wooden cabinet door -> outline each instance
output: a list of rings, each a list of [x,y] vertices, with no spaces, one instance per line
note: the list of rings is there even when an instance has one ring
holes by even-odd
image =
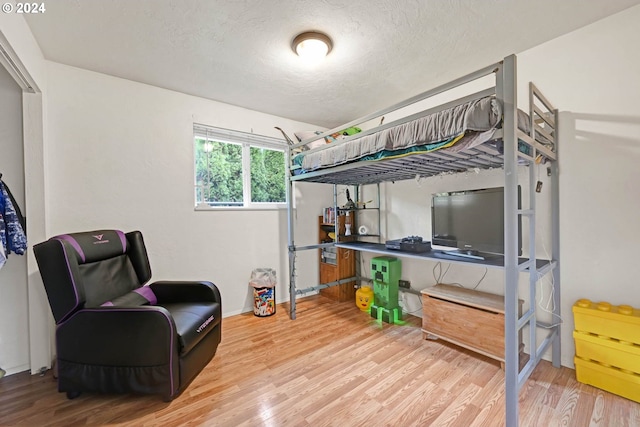
[[[320,262],[320,283],[327,283],[338,280],[338,266]]]
[[[331,264],[322,262],[322,249],[319,250],[320,267],[319,272],[320,279],[319,282],[321,284],[333,282],[338,280],[355,276],[356,270],[356,264],[355,259],[356,255],[355,251],[348,249],[338,248],[336,252],[336,264]],[[336,301],[346,301],[351,300],[355,301],[355,282],[351,282],[326,288],[320,290],[320,294]],[[319,242],[322,243],[328,239],[327,225],[322,223],[322,217],[319,217]],[[344,232],[344,222],[345,216],[338,216],[340,229]],[[347,239],[352,239],[348,236]]]

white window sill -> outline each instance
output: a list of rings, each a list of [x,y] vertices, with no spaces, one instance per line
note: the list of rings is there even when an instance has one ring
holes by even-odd
[[[287,210],[287,204],[254,204],[256,205],[244,206],[195,206],[193,211],[200,212],[230,211],[260,211],[283,210]]]

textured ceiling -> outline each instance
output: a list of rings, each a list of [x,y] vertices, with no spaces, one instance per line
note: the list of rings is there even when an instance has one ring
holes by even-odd
[[[333,127],[397,102],[456,77],[532,47],[637,4],[639,0],[249,0],[56,0],[46,3],[46,13],[25,17],[46,58],[53,61],[327,127]],[[322,63],[312,66],[304,63],[291,51],[290,42],[298,33],[312,29],[326,32],[334,41],[333,51]]]

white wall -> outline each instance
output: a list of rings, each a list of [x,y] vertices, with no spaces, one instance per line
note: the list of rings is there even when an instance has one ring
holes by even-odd
[[[637,218],[640,207],[640,91],[640,57],[634,54],[640,35],[640,5],[626,11],[518,55],[519,97],[521,108],[527,108],[526,94],[528,81],[533,81],[560,111],[559,133],[561,274],[563,325],[562,334],[562,364],[573,367],[574,347],[572,333],[574,327],[571,307],[576,300],[582,298],[640,307],[640,268],[635,247],[640,238],[640,223]],[[387,238],[396,238],[416,234],[428,237],[431,232],[429,206],[430,194],[435,192],[503,185],[502,170],[452,176],[434,177],[419,182],[409,181],[385,185],[384,205]],[[411,280],[413,287],[420,289],[436,283],[432,271],[434,263],[404,259],[402,277]],[[483,269],[453,264],[443,282],[457,282],[472,288],[484,273]],[[536,228],[540,238],[536,250],[542,259],[551,249],[549,216],[539,215]],[[478,289],[502,294],[503,284],[502,271],[490,270]],[[545,212],[549,187],[545,166],[539,166],[537,173],[544,184],[542,194],[537,196],[539,212]],[[544,308],[551,308],[547,303],[552,284],[549,274],[538,286],[539,294],[545,298]],[[417,298],[408,295],[405,302],[409,311],[421,309]],[[546,321],[557,321],[539,308],[539,316]],[[524,276],[519,289],[526,289]],[[529,172],[521,170],[520,174],[523,179]],[[522,244],[526,252],[526,239]]]
[[[309,125],[117,78],[49,62],[47,67],[49,80],[48,111],[47,181],[49,188],[50,235],[103,228],[115,228],[125,231],[142,230],[149,253],[154,279],[210,280],[218,285],[223,297],[223,314],[228,315],[250,310],[252,306],[252,290],[247,286],[251,271],[257,267],[273,267],[278,275],[277,301],[287,299],[287,227],[286,210],[244,211],[240,210],[194,211],[193,122],[277,137],[282,137],[273,126],[280,126],[290,134],[294,131],[314,128]],[[330,197],[329,189],[322,187],[298,202],[300,232],[316,233],[316,215]],[[305,281],[317,277],[317,267],[309,265],[297,270]]]
[[[29,369],[28,304],[27,279],[27,256],[12,254],[8,256],[7,262],[0,271],[0,366],[10,374]],[[20,209],[25,213],[25,190],[23,145],[22,130],[22,91],[13,79],[4,68],[0,65],[0,171],[3,175],[2,180],[8,186],[16,200]]]
[[[640,309],[640,267],[636,247],[640,237],[640,187],[640,77],[640,56],[635,54],[640,36],[640,5],[530,50],[519,56],[519,71],[522,81],[533,80],[561,112],[559,144],[562,307],[565,323],[562,335],[563,350],[562,355],[563,364],[573,366],[574,345],[571,333],[574,327],[571,307],[578,298],[588,298],[594,301],[607,301],[613,304],[629,304]]]

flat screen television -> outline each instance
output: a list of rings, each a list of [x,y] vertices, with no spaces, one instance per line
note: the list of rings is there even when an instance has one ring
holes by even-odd
[[[447,254],[479,259],[484,259],[497,256],[504,255],[504,187],[475,190],[471,190],[433,194],[431,208],[432,232],[432,245],[444,249],[455,248]],[[520,216],[518,216],[518,255],[522,253]],[[521,191],[518,185],[518,208],[521,208]]]

